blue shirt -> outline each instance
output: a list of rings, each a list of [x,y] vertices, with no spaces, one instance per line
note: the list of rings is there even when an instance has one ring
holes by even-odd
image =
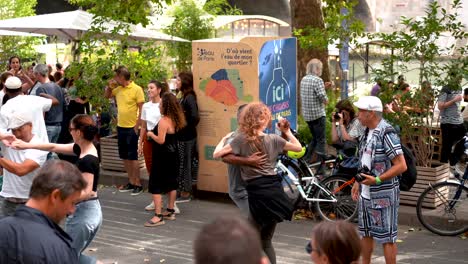
[[[19,206],[14,215],[0,220],[0,263],[22,263],[35,264],[56,263],[79,264],[78,255],[71,245],[72,240],[69,235],[62,230],[62,228],[51,220],[40,211],[26,206]]]
[[[59,105],[53,105],[48,112],[46,112],[44,120],[46,125],[60,125],[63,120],[63,114],[65,102],[64,95],[62,90],[56,83],[50,82],[42,84],[37,88],[36,93],[37,96],[40,96],[41,93],[45,93],[50,95],[54,97],[59,101]]]

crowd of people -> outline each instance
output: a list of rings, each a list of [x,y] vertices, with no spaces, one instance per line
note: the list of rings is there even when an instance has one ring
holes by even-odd
[[[3,184],[0,195],[0,263],[10,263],[21,256],[25,264],[39,255],[47,263],[99,263],[96,259],[83,253],[98,232],[104,220],[98,196],[100,170],[98,149],[94,144],[100,133],[99,120],[89,112],[89,103],[86,97],[79,97],[72,77],[68,79],[61,64],[57,64],[55,72],[48,65],[38,64],[23,71],[20,58],[15,56],[9,59],[8,70],[0,75],[0,135],[2,155],[0,165],[3,169]],[[370,263],[375,241],[382,244],[386,263],[396,263],[399,195],[399,175],[407,169],[399,137],[394,128],[381,116],[385,112],[418,110],[404,107],[403,94],[410,89],[401,75],[397,87],[402,92],[386,105],[379,98],[382,82],[373,87],[371,96],[363,96],[353,103],[349,100],[339,100],[331,117],[327,117],[325,110],[328,100],[325,90],[331,85],[321,80],[322,62],[314,58],[307,64],[307,74],[301,81],[302,114],[313,136],[305,157],[311,163],[326,154],[325,129],[326,118],[332,121],[332,142],[357,157],[360,168],[370,168],[361,174],[363,180],[354,182],[351,197],[358,202],[358,225],[342,222],[316,224],[306,250],[314,263]],[[149,81],[146,91],[148,99],[145,103],[145,90],[133,81],[131,72],[126,66],[118,66],[105,88],[104,96],[115,101],[117,108],[117,126],[118,150],[128,176],[128,183],[118,189],[138,196],[144,189],[140,175],[138,158],[143,154],[149,178],[148,192],[152,194],[152,201],[144,210],[154,211],[154,216],[142,224],[146,227],[156,227],[166,224],[165,220],[175,220],[180,211],[176,203],[191,201],[198,172],[197,126],[200,120],[192,73],[182,72],[176,76],[177,94],[170,92],[165,81]],[[279,121],[277,127],[281,135],[264,133],[271,126],[272,112],[263,102],[254,102],[238,107],[238,129],[222,138],[214,150],[213,157],[228,164],[229,194],[240,210],[242,217],[221,217],[203,228],[194,243],[195,263],[276,263],[276,254],[272,242],[277,224],[292,218],[294,207],[286,196],[275,168],[278,155],[286,151],[301,152],[303,147],[291,131],[289,122],[285,119]],[[458,107],[463,97],[449,89],[443,89],[437,103],[441,113],[442,136],[446,145],[447,130],[461,135],[465,131]],[[55,154],[71,156],[74,164],[59,160]],[[29,228],[33,228],[42,235],[37,239],[31,240]],[[450,152],[444,144],[441,159],[447,162]],[[58,224],[65,218],[64,231]],[[162,194],[167,196],[167,204],[163,203]]]

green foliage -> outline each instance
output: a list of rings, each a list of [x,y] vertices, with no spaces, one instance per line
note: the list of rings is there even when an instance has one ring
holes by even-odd
[[[393,100],[400,103],[401,110],[396,113],[384,116],[402,128],[402,136],[413,148],[419,166],[430,166],[433,152],[434,140],[429,129],[432,125],[433,113],[435,106],[435,99],[438,95],[438,88],[446,86],[454,90],[461,90],[461,80],[467,73],[468,69],[467,46],[457,47],[453,44],[448,47],[441,47],[436,44],[438,40],[445,36],[451,36],[457,40],[468,39],[468,34],[459,20],[460,16],[457,12],[461,7],[461,0],[454,0],[451,9],[455,13],[450,13],[439,5],[437,1],[430,2],[424,16],[418,19],[402,17],[401,21],[403,28],[392,33],[381,33],[371,36],[386,42],[388,46],[394,49],[394,54],[382,60],[383,69],[373,69],[373,74],[382,80],[389,79],[397,75],[416,70],[419,74],[419,89],[413,94],[395,95],[393,89],[385,85],[381,94],[382,101],[387,103]],[[416,60],[420,63],[418,68],[409,68],[410,62]],[[447,63],[441,63],[440,57],[452,54]],[[422,85],[428,81],[434,88]],[[394,62],[398,62],[398,71],[394,67]]]
[[[202,16],[206,15],[204,11],[197,7],[193,0],[181,0],[174,4],[170,14],[174,19],[173,23],[163,30],[165,33],[189,40],[194,40],[210,38],[213,34],[214,28],[211,23],[212,19]],[[180,71],[189,71],[192,63],[192,48],[191,43],[185,42],[173,42],[168,44],[168,54],[175,59],[176,68]]]
[[[152,13],[158,13],[164,3],[171,4],[173,0],[127,0],[123,1],[109,0],[69,0],[69,3],[90,9],[88,11],[99,16],[105,17],[133,24],[137,24],[141,23],[144,27],[149,24],[148,16]]]
[[[0,61],[3,62],[7,61],[12,55],[16,55],[23,59],[23,62],[26,59],[34,59],[38,56],[33,47],[33,45],[40,44],[42,38],[32,37],[24,37],[4,36],[0,36]],[[37,0],[0,0],[0,15],[1,19],[15,18],[18,17],[31,16],[35,15],[35,7],[37,4]]]
[[[132,75],[131,79],[137,84],[145,88],[149,81],[153,79],[164,81],[168,75],[168,68],[164,45],[158,45],[153,41],[141,42],[133,41],[128,37],[132,25],[126,22],[137,22],[145,24],[147,12],[139,12],[146,8],[141,0],[113,1],[106,0],[99,2],[83,0],[73,0],[73,2],[83,4],[90,3],[94,4],[91,10],[95,14],[91,30],[84,34],[78,44],[78,51],[81,58],[80,62],[74,62],[66,72],[66,76],[75,79],[75,84],[79,96],[86,96],[95,109],[106,108],[109,102],[103,95],[109,79],[114,76],[113,70],[120,65],[125,65],[130,71]],[[128,6],[134,6],[135,9],[121,10]],[[109,34],[109,22],[114,26]],[[102,32],[106,32],[106,37],[102,38]],[[159,3],[164,1],[150,1],[154,3]]]
[[[242,15],[243,11],[235,6],[231,6],[227,0],[207,0],[204,6],[203,5],[203,10],[212,15]]]
[[[303,49],[327,50],[329,44],[337,42],[341,43],[346,40],[352,42],[357,37],[363,34],[365,26],[360,20],[356,19],[354,12],[354,7],[358,4],[357,0],[344,1],[328,0],[322,0],[322,12],[323,12],[325,28],[309,26],[307,27],[294,30],[294,34],[298,39],[299,43]],[[346,27],[342,26],[343,21],[346,21]],[[341,12],[342,9],[346,9],[348,12]]]

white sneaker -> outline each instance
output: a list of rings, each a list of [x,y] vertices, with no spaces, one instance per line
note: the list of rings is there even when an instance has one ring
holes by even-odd
[[[146,212],[147,211],[151,211],[155,210],[155,207],[154,202],[153,200],[150,204],[145,207]]]
[[[178,204],[174,204],[175,215],[176,214],[180,214],[180,210],[177,205]]]

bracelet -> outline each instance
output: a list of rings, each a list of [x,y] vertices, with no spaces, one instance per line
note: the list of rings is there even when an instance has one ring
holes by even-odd
[[[379,176],[377,176],[376,178],[375,176],[376,185],[380,185],[382,182]]]

